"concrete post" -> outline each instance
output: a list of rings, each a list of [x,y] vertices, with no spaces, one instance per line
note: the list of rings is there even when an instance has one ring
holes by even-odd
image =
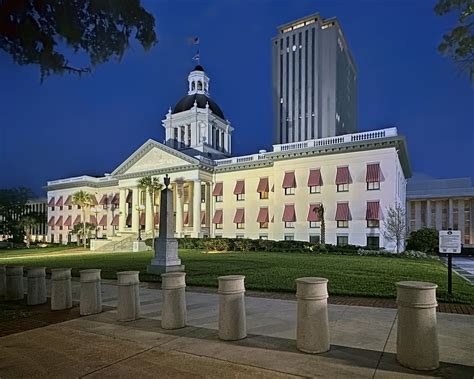
[[[16,300],[20,300],[24,298],[23,273],[23,266],[10,266],[6,265],[6,285],[5,300],[10,301]]]
[[[172,272],[161,274],[162,282],[163,303],[161,327],[164,329],[178,329],[186,326],[186,310],[185,287],[186,287],[185,278],[186,272]]]
[[[118,284],[118,303],[117,312],[119,321],[132,321],[138,319],[140,316],[140,307],[139,284],[139,271],[127,271],[123,272],[117,272]]]
[[[231,275],[218,277],[219,285],[218,284],[219,302],[219,338],[223,340],[237,340],[245,338],[247,335],[246,323],[245,302],[244,296],[245,290],[244,280],[246,276],[238,275]]]
[[[43,304],[47,302],[46,280],[46,267],[33,267],[27,269],[27,305],[36,305]]]
[[[6,294],[6,266],[4,265],[0,265],[0,298],[4,297]]]
[[[397,288],[398,322],[397,335],[397,359],[401,365],[417,370],[432,370],[439,367],[439,353],[437,327],[436,312],[437,303],[436,298],[436,291],[437,285],[431,283],[411,281],[396,282]]]
[[[83,316],[94,314],[102,312],[102,304],[101,281],[101,269],[89,269],[87,270],[80,270],[80,315]]]
[[[72,300],[71,277],[71,268],[60,268],[56,269],[51,269],[51,310],[62,310],[72,308]]]
[[[328,299],[327,285],[328,279],[313,277],[296,278],[297,290],[296,294],[297,300],[297,346],[298,350],[308,353],[320,353],[327,352],[330,348],[327,297]]]

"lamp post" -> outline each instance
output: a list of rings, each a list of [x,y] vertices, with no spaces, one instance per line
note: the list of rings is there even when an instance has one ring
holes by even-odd
[[[135,209],[138,211],[139,215],[138,236],[137,239],[139,241],[141,241],[141,215],[144,210],[145,210],[145,206],[142,204],[138,205],[136,205]]]
[[[95,213],[95,223],[96,221],[95,228],[95,239],[97,239],[98,233],[98,214],[100,211],[99,207],[97,206],[93,206],[95,207],[91,207],[91,211]]]

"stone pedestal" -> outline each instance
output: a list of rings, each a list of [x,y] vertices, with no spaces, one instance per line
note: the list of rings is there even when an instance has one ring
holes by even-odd
[[[163,329],[178,329],[186,326],[186,310],[185,289],[186,285],[185,280],[185,272],[173,272],[171,273],[165,273],[161,275],[162,281],[163,304],[162,311],[162,318],[161,325]]]
[[[397,282],[397,289],[398,322],[397,335],[397,359],[401,365],[417,370],[432,370],[439,367],[439,352],[436,313],[437,302],[436,297],[436,284],[412,281]]]
[[[83,316],[94,314],[102,312],[102,305],[101,282],[101,269],[89,269],[87,270],[80,270],[80,315]]]
[[[72,300],[71,277],[71,268],[60,268],[56,269],[51,269],[51,310],[62,310],[72,308]]]
[[[5,300],[9,301],[20,300],[24,298],[23,272],[23,266],[10,266],[6,265],[6,283]]]
[[[297,300],[297,346],[298,350],[308,353],[320,353],[327,352],[330,348],[327,297],[328,299],[327,285],[328,279],[314,277],[296,278],[297,290],[296,294]]]
[[[0,298],[2,298],[5,296],[6,290],[6,266],[4,265],[0,265]]]
[[[146,251],[147,249],[146,243],[143,241],[133,241],[133,246],[132,248],[133,252],[137,252]]]
[[[155,241],[155,255],[147,269],[148,273],[157,274],[179,271],[184,271],[184,265],[181,265],[181,261],[178,256],[178,241],[174,238],[175,232],[175,223],[173,213],[173,206],[172,191],[167,188],[169,184],[169,178],[165,176],[165,189],[161,190],[160,205],[160,220],[159,237]]]
[[[246,323],[245,302],[244,296],[245,292],[245,287],[244,282],[245,276],[239,275],[231,275],[218,277],[219,285],[218,289],[219,297],[219,338],[223,340],[239,340],[245,338],[247,335]]]
[[[140,307],[139,284],[139,271],[126,271],[124,272],[117,272],[118,283],[118,304],[117,308],[118,318],[119,321],[132,321],[138,319],[140,316]]]
[[[46,280],[46,267],[33,267],[27,269],[27,305],[36,305],[43,304],[47,302]]]

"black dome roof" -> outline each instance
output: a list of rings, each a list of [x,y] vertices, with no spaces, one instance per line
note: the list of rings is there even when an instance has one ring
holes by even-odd
[[[201,65],[197,65],[193,70],[194,71],[199,71],[203,72],[205,71],[203,67]]]
[[[209,103],[209,107],[212,112],[216,115],[225,120],[225,116],[219,106],[209,97],[203,94],[191,94],[193,95],[188,95],[184,97],[180,100],[178,102],[174,107],[172,112],[173,114],[185,111],[191,109],[194,105],[195,100],[198,108],[206,109],[206,103]]]

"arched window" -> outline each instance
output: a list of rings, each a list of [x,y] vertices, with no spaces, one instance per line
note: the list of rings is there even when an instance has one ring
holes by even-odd
[[[197,88],[197,90],[202,90],[202,82],[200,81],[198,81]]]
[[[195,89],[195,83],[193,80],[192,85],[192,89],[190,89],[194,91]]]

